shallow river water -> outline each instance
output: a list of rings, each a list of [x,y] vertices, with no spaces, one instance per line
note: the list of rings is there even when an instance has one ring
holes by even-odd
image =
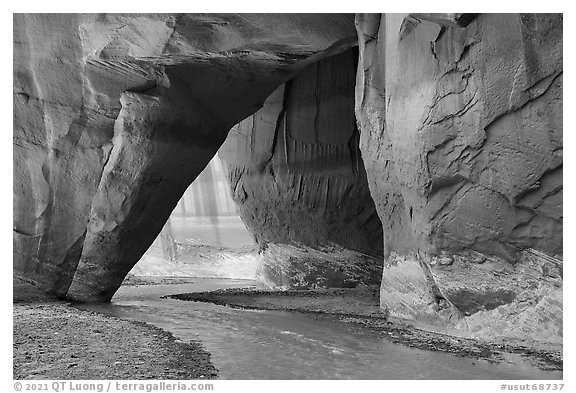
[[[81,306],[84,308],[123,318],[147,322],[171,332],[176,337],[184,341],[199,340],[208,351],[221,379],[560,379],[563,373],[543,371],[522,362],[519,356],[515,356],[512,362],[493,364],[475,359],[459,357],[444,353],[420,350],[393,343],[366,328],[324,317],[313,316],[306,314],[277,311],[258,311],[238,309],[206,303],[161,299],[162,295],[227,288],[253,286],[255,282],[244,280],[206,279],[193,279],[194,283],[165,285],[122,286],[110,304]]]

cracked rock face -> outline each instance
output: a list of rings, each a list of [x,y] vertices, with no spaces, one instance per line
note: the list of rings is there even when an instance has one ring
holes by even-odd
[[[307,67],[300,74],[277,89],[267,100],[262,109],[236,126],[230,133],[219,154],[226,164],[233,196],[241,216],[263,250],[264,264],[260,270],[261,279],[273,286],[307,288],[313,286],[354,286],[360,283],[378,283],[382,264],[382,228],[370,194],[358,143],[359,136],[354,115],[354,92],[357,51],[352,49],[338,55],[324,59]]]
[[[492,334],[561,342],[562,204],[562,15],[479,15],[464,27],[443,23],[440,17],[418,19],[419,15],[393,15],[357,15],[360,55],[357,83],[356,112],[361,130],[361,148],[372,194],[383,225],[385,262],[381,290],[381,304],[393,316],[415,320],[442,330],[456,329],[477,336]],[[507,321],[508,328],[491,324],[494,319]]]
[[[352,15],[294,15],[289,18],[279,15],[193,15],[14,14],[14,270],[50,292],[77,301],[110,299],[124,277],[157,235],[183,192],[215,154],[231,127],[260,108],[268,95],[308,64],[346,49],[357,40]]]

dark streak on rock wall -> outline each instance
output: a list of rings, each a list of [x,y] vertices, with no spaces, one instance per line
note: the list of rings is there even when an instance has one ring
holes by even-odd
[[[267,281],[281,286],[353,286],[359,283],[377,282],[381,265],[382,245],[382,232],[381,225],[368,189],[366,176],[358,145],[359,139],[353,108],[357,50],[353,49],[311,65],[295,78],[286,83],[270,96],[261,110],[234,128],[220,151],[221,158],[226,162],[233,194],[241,216],[263,249],[272,245],[292,245],[291,250],[301,257],[292,256],[289,263],[285,262],[288,253],[280,258],[281,252],[275,247],[264,252],[266,266],[263,273]],[[295,269],[308,278],[290,280],[283,276],[296,276]],[[329,279],[327,269],[342,272]],[[295,245],[309,249],[308,253],[297,252]],[[303,272],[307,269],[315,272]]]

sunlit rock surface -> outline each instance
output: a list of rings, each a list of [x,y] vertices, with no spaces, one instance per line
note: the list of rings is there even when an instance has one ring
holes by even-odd
[[[184,14],[136,15],[14,14],[14,270],[60,296],[75,300],[109,300],[126,274],[153,241],[182,194],[219,148],[232,126],[260,108],[268,95],[308,64],[324,56],[335,54],[355,44],[356,38],[352,15],[340,14],[256,15],[202,15]]]
[[[379,283],[382,264],[382,228],[371,197],[358,144],[359,137],[354,114],[354,93],[357,50],[349,50],[338,55],[324,59],[306,68],[302,73],[279,88],[270,96],[261,110],[242,122],[231,131],[219,154],[227,166],[233,196],[241,216],[261,246],[264,264],[260,272],[261,278],[269,284],[283,287],[340,286],[354,286],[360,283]]]
[[[356,111],[361,131],[361,148],[372,194],[383,225],[385,263],[381,288],[381,305],[393,316],[408,319],[432,328],[473,336],[530,338],[553,342],[562,341],[562,77],[562,16],[541,14],[480,15],[468,19],[467,27],[445,24],[445,17],[417,19],[422,15],[357,15],[360,51],[360,62],[357,81]]]

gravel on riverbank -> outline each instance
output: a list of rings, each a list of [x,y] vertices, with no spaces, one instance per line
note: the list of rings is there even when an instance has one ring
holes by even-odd
[[[210,355],[196,342],[184,343],[161,329],[144,323],[124,320],[89,311],[79,310],[65,303],[37,292],[31,292],[29,285],[24,292],[22,285],[14,285],[13,323],[13,379],[81,379],[85,380],[98,379],[175,379],[179,380],[198,379],[211,379],[217,377],[217,371],[210,361]]]

